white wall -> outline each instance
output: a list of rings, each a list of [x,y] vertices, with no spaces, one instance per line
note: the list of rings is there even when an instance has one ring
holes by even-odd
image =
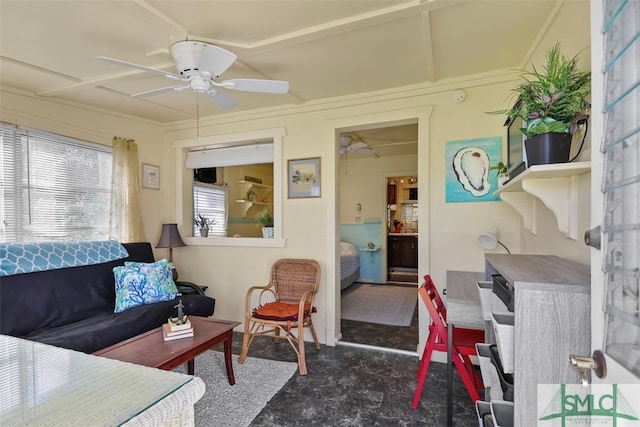
[[[538,234],[534,235],[521,227],[520,234],[522,252],[532,254],[552,254],[572,259],[585,264],[590,264],[590,249],[583,243],[582,234],[590,228],[590,184],[591,174],[587,173],[579,177],[578,184],[580,189],[579,193],[577,222],[578,240],[569,239],[557,230],[557,222],[555,216],[541,202],[536,212],[538,220]],[[554,22],[552,22],[544,37],[531,53],[531,63],[539,69],[546,63],[546,51],[557,42],[561,41],[562,52],[569,58],[579,54],[581,70],[589,71],[591,58],[590,53],[590,11],[588,2],[564,2]],[[591,145],[589,134],[579,160],[589,160]],[[576,154],[579,141],[574,141],[571,155]]]

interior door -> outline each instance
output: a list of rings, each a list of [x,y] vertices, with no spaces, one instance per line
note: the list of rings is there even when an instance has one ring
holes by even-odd
[[[601,225],[602,233],[594,232],[595,239],[601,236],[601,249],[592,249],[591,263],[592,277],[592,351],[603,351],[607,372],[602,378],[592,375],[593,383],[618,384],[640,384],[640,139],[640,2],[605,0],[591,2],[592,66],[592,201],[591,218],[594,227]]]

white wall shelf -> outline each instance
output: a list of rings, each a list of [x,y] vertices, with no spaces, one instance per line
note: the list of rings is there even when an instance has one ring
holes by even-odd
[[[253,207],[259,208],[260,211],[266,207],[272,209],[273,205],[273,186],[253,182],[245,180],[239,180],[235,182],[240,184],[240,192],[242,199],[236,199],[235,202],[242,204],[242,218],[254,217],[257,212]],[[249,192],[253,193],[254,200],[248,200]]]
[[[251,187],[260,188],[271,190],[273,189],[273,186],[263,184],[250,181],[246,180],[238,180],[237,183],[242,184],[249,184]]]
[[[536,216],[537,200],[542,201],[555,215],[559,231],[575,240],[578,234],[576,217],[578,213],[577,203],[578,199],[578,176],[590,172],[592,165],[588,162],[580,162],[532,166],[500,188],[494,194],[500,195],[501,199],[511,205],[523,218],[524,227],[532,233],[537,235],[537,220]]]

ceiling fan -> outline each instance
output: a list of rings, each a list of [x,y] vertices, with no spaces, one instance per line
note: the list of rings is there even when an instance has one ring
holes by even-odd
[[[340,146],[339,150],[340,154],[356,153],[356,152],[372,154],[375,155],[375,151],[368,146],[369,145],[362,141],[355,142],[351,136],[347,135],[342,135],[340,138]]]
[[[173,91],[180,91],[190,88],[199,93],[206,93],[213,102],[223,109],[230,109],[237,106],[237,102],[229,95],[220,89],[277,94],[284,94],[288,92],[289,86],[287,81],[255,79],[232,79],[218,81],[220,75],[224,72],[234,63],[237,58],[235,54],[217,46],[205,42],[192,40],[184,40],[172,44],[170,51],[175,62],[178,74],[159,69],[104,56],[97,56],[96,59],[103,61],[162,75],[172,80],[184,82],[185,84],[170,86],[133,94],[132,97],[145,97]]]

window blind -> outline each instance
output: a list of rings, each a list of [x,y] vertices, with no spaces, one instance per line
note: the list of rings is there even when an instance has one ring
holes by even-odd
[[[262,143],[264,144],[242,145],[231,147],[193,151],[187,153],[187,157],[185,161],[185,167],[191,169],[214,167],[234,166],[241,165],[267,163],[273,163],[273,143]]]
[[[100,145],[34,129],[0,123],[0,154],[1,198],[0,203],[2,227],[0,236],[3,242],[91,240],[107,239],[109,232],[109,215],[112,160],[111,147]]]
[[[209,234],[216,236],[226,236],[227,224],[227,188],[219,186],[197,182],[194,182],[193,191],[194,218],[200,214],[214,220],[213,224],[209,226]],[[198,237],[199,231],[194,223],[193,230],[193,235]]]

